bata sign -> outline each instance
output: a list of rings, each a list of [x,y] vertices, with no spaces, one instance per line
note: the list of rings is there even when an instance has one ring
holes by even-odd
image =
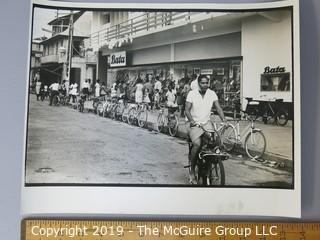
[[[111,67],[126,66],[126,53],[127,52],[124,51],[120,52],[114,53],[110,55],[110,65]]]

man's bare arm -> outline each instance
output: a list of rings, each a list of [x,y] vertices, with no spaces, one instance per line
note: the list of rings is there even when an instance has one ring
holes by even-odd
[[[195,121],[194,121],[193,117],[192,117],[190,112],[192,107],[192,103],[191,103],[187,101],[185,107],[185,114],[188,119],[190,122],[191,126],[195,125]]]

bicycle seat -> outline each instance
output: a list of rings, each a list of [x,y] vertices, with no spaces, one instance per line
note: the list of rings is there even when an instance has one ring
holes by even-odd
[[[275,102],[280,103],[278,102],[283,102],[285,100],[281,99],[276,99]]]

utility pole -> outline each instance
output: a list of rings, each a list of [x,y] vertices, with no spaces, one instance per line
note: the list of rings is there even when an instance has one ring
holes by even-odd
[[[72,50],[73,32],[74,27],[73,24],[73,12],[72,10],[70,14],[69,29],[68,46],[67,52],[67,56],[65,64],[66,68],[66,78],[67,86],[69,86],[70,82],[70,75],[72,64]]]

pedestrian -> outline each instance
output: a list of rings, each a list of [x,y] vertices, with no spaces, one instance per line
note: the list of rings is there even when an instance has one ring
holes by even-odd
[[[102,82],[100,90],[100,95],[103,96],[107,95],[107,91],[105,83],[106,82]]]
[[[49,95],[48,90],[48,86],[46,85],[44,85],[44,94],[46,99],[47,99]]]
[[[89,89],[90,85],[88,81],[88,79],[86,79],[83,85],[82,92],[85,96],[85,100],[89,95]]]
[[[160,80],[159,81],[159,76],[156,76],[155,80],[156,78],[156,81],[154,86],[154,90],[158,89],[159,93],[161,93],[162,88],[162,84]]]
[[[98,78],[95,85],[95,97],[100,97],[100,89],[101,91],[100,85],[100,81]]]
[[[158,89],[155,89],[154,100],[153,110],[154,109],[160,109],[160,94]]]
[[[75,103],[76,101],[76,97],[78,93],[77,92],[78,84],[75,82],[70,85],[70,90],[69,94],[70,92],[70,97],[69,102],[71,99],[72,97],[72,103]]]
[[[36,82],[36,92],[37,102],[39,99],[40,95],[40,91],[42,83],[41,83],[40,79],[36,78],[37,79]]]
[[[192,77],[192,81],[190,85],[191,89],[191,90],[195,90],[199,89],[198,80],[197,81],[198,78],[196,74],[193,74]]]
[[[185,101],[183,93],[184,85],[184,78],[179,81],[179,85],[176,91],[177,99],[177,103],[179,107],[180,115],[180,117],[183,117],[184,113],[184,111],[183,106]]]
[[[195,170],[197,155],[201,149],[202,143],[202,135],[205,133],[203,129],[214,129],[210,120],[211,112],[212,107],[214,106],[219,116],[224,123],[225,117],[222,108],[220,107],[219,100],[216,94],[213,90],[209,89],[209,78],[203,74],[198,77],[198,83],[199,89],[190,91],[187,97],[186,102],[185,114],[190,122],[190,129],[188,134],[192,142],[192,146],[191,150],[190,159],[191,164],[190,171],[190,184],[196,184]]]
[[[167,107],[177,107],[176,101],[176,97],[171,84],[169,84],[167,94],[166,92]]]
[[[140,103],[142,103],[143,99],[143,86],[141,78],[138,78],[136,83],[135,90],[135,102],[139,104]]]
[[[148,94],[148,98],[150,102],[149,102],[152,106],[154,91],[154,87],[151,81],[151,75],[149,75],[147,79],[145,84],[144,85],[144,89],[147,90]]]

